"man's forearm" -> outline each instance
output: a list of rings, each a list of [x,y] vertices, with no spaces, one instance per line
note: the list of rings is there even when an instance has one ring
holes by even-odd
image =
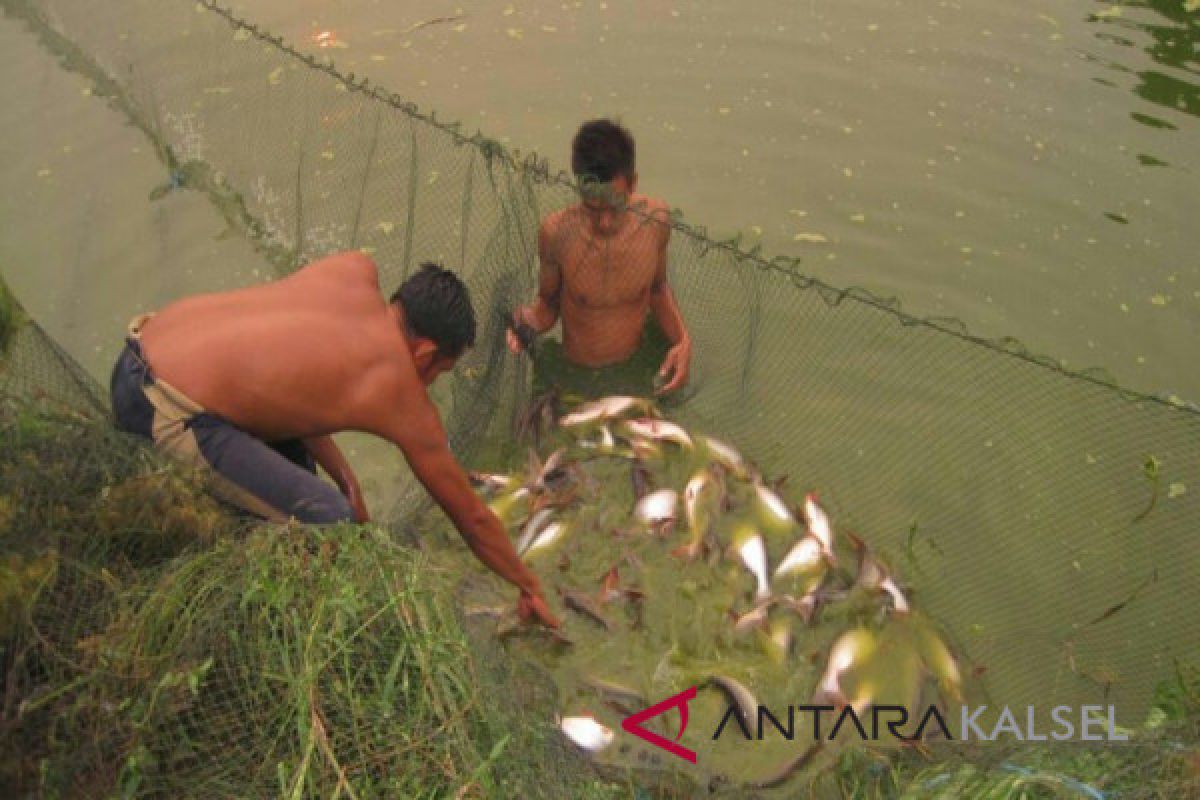
[[[305,438],[303,443],[315,460],[335,482],[344,493],[354,485],[356,480],[353,470],[335,442],[331,435]]]
[[[665,282],[660,288],[652,292],[651,305],[663,333],[672,344],[679,344],[689,339],[689,335],[671,289]]]
[[[499,576],[518,587],[521,591],[532,594],[540,594],[540,584],[538,578],[520,559],[498,519],[480,502],[480,509],[469,514],[467,518],[454,520],[468,547],[477,558]]]

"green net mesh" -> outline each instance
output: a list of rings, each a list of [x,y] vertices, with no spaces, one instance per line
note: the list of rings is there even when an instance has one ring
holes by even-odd
[[[105,389],[22,313],[6,289],[0,300],[4,457],[0,475],[6,736],[32,742],[2,778],[67,796],[120,791],[137,796],[579,796],[636,791],[635,784],[688,794],[700,788],[661,774],[646,780],[595,773],[551,729],[559,698],[549,678],[530,663],[506,659],[489,626],[450,613],[446,597],[473,597],[419,552],[357,529],[249,531],[206,501],[194,480],[107,428]],[[891,301],[807,279],[798,264],[712,240],[675,216],[669,252],[670,279],[696,345],[691,388],[672,418],[735,442],[767,473],[817,488],[840,527],[863,532],[907,576],[920,607],[948,631],[986,699],[1011,706],[1113,704],[1122,725],[1140,727],[1163,680],[1188,687],[1200,640],[1193,618],[1200,605],[1200,547],[1196,541],[1200,413],[1187,403],[1123,390],[1100,373],[1070,372],[1011,341],[982,341],[953,320],[914,319]],[[571,182],[538,159],[515,156],[484,136],[464,132],[208,3],[126,1],[103,4],[4,2],[149,137],[178,187],[202,192],[281,276],[319,255],[354,247],[372,253],[389,288],[424,260],[440,260],[458,270],[470,287],[481,323],[477,346],[435,392],[456,456],[468,464],[501,463],[514,417],[530,395],[530,364],[505,352],[502,312],[534,296],[539,220],[577,199]],[[385,522],[396,533],[425,525],[428,499],[401,470]],[[909,796],[968,796],[975,766],[926,775]],[[869,763],[854,762],[821,779],[829,792],[888,783]],[[1053,781],[1035,765],[1007,781]],[[1010,753],[998,748],[971,756],[993,766]],[[71,763],[51,757],[66,742]]]

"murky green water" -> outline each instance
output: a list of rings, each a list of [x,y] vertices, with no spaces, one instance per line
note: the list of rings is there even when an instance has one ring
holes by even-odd
[[[775,2],[756,4],[641,2],[490,3],[480,7],[427,1],[398,5],[368,0],[286,3],[261,0],[235,6],[316,51],[319,32],[330,31],[336,46],[324,48],[349,69],[396,88],[425,107],[566,167],[570,136],[584,117],[618,114],[638,137],[640,188],[671,203],[718,235],[744,234],[769,252],[801,255],[806,270],[839,285],[862,285],[897,297],[918,313],[958,316],[986,336],[1012,335],[1077,367],[1103,365],[1129,385],[1200,397],[1190,356],[1200,328],[1200,268],[1193,231],[1200,108],[1200,11],[1184,11],[1182,0],[1143,2],[936,2]]]
[[[452,3],[262,1],[237,3],[234,8],[315,51],[321,31],[339,64],[523,150],[534,150],[565,166],[570,135],[583,117],[618,114],[638,136],[641,184],[717,234],[743,233],[772,252],[801,255],[807,270],[840,285],[860,284],[898,297],[919,313],[954,315],[986,335],[1013,335],[1076,366],[1103,365],[1129,386],[1200,397],[1190,357],[1200,308],[1200,274],[1193,227],[1199,98],[1196,12],[1166,0],[1144,3],[936,3],[917,9],[899,2],[769,3],[750,10],[735,4],[610,3],[504,4],[456,8]],[[174,270],[152,299],[224,285],[232,274],[250,280],[248,255],[209,222],[180,222],[175,208],[202,200],[168,196],[154,205],[144,199],[164,179],[143,142],[85,94],[83,82],[52,74],[55,66],[15,24],[2,24],[6,80],[3,185],[5,228],[0,255],[30,296],[52,297],[57,287],[110,279],[121,290],[90,292],[89,307],[107,321],[130,316],[156,263],[188,264],[194,284]],[[58,331],[76,336],[81,351],[110,347],[110,337],[74,331],[63,308]]]

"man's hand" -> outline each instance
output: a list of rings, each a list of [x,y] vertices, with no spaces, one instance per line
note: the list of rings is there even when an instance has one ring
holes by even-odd
[[[661,395],[675,391],[684,385],[689,377],[691,354],[691,348],[690,339],[685,339],[673,346],[668,352],[658,372],[658,377],[669,380],[654,393]]]
[[[560,627],[560,622],[551,611],[540,594],[532,594],[522,591],[518,601],[518,614],[521,620],[528,622],[532,621],[541,623],[551,628],[556,629]]]
[[[517,307],[512,314],[511,321],[506,330],[506,339],[509,350],[515,355],[523,351],[530,351],[538,332],[530,323],[528,313],[524,307]]]
[[[514,355],[519,354],[522,350],[520,341],[512,327],[508,327],[506,330],[506,339],[508,348]]]

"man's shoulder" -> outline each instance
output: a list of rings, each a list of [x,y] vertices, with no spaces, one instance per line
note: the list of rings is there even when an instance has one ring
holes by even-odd
[[[547,214],[543,217],[540,226],[543,233],[556,233],[562,230],[574,218],[579,216],[580,208],[578,204],[572,204]]]
[[[348,282],[354,285],[363,285],[378,289],[379,285],[378,269],[373,259],[363,251],[355,250],[333,254],[309,263],[295,274],[309,278],[336,280],[340,283]]]
[[[630,206],[641,218],[643,224],[652,223],[662,226],[669,225],[671,217],[671,210],[669,205],[661,199],[640,195],[635,195],[631,198]]]

